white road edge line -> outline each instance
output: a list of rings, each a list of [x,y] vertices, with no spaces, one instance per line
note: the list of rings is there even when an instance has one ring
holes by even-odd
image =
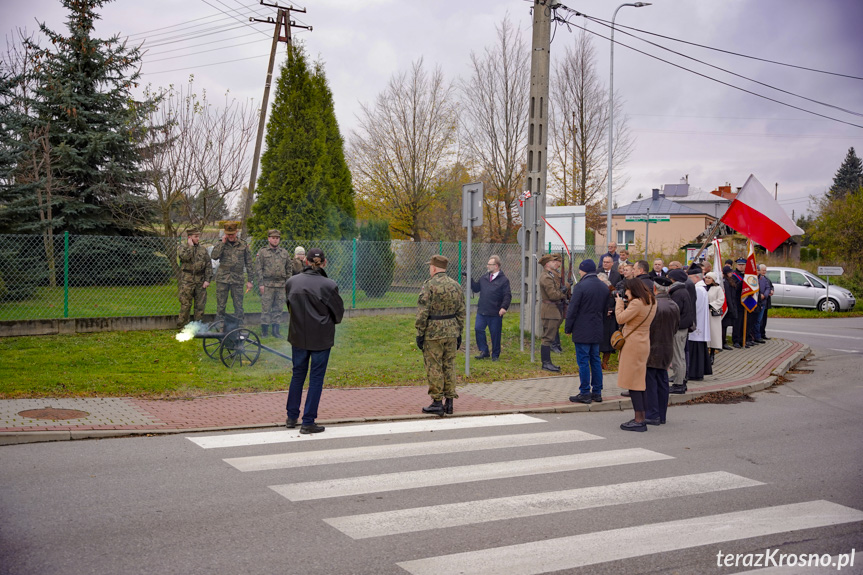
[[[780,333],[802,335],[806,335],[818,337],[827,337],[847,339],[858,340],[863,340],[863,337],[850,336],[822,333],[804,332],[784,330],[779,330],[768,328],[767,327],[767,331],[773,333]]]

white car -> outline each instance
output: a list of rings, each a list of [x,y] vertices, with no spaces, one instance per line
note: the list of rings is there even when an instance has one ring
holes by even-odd
[[[844,288],[831,284],[829,288],[829,300],[827,294],[827,281],[803,269],[782,267],[768,267],[766,274],[774,285],[774,293],[771,299],[771,306],[777,306],[815,308],[821,311],[849,311],[856,305],[856,299],[850,291]]]

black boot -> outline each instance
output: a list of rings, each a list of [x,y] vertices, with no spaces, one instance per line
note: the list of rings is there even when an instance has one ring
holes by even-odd
[[[268,328],[269,328],[268,324],[263,324],[261,325],[262,331],[262,337],[267,337],[268,335]]]
[[[422,408],[422,412],[431,414],[444,415],[445,408],[440,400],[435,400],[428,406]]]
[[[551,352],[556,353],[563,353],[559,332],[556,335],[555,339],[552,343],[550,347],[551,348]]]
[[[444,406],[446,415],[447,414],[453,414],[453,398],[446,398],[445,401],[445,406]]]
[[[273,337],[279,338],[281,337],[280,328],[280,324],[276,323],[272,324],[272,333]]]
[[[541,348],[541,356],[542,364],[541,369],[552,372],[560,372],[560,367],[554,365],[551,361],[551,350],[550,346],[543,345]]]

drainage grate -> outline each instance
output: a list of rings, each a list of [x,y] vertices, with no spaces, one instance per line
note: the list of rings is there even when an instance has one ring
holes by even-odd
[[[70,409],[45,408],[41,409],[26,410],[18,413],[19,416],[32,419],[63,420],[82,418],[91,415],[87,412]]]

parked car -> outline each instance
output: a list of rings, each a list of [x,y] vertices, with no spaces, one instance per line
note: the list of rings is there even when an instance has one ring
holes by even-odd
[[[828,300],[827,293],[827,284],[825,280],[803,269],[782,267],[769,267],[766,272],[768,278],[774,283],[774,293],[771,300],[771,305],[777,306],[815,308],[821,311],[849,311],[856,305],[856,299],[849,290],[835,285],[830,285]]]

